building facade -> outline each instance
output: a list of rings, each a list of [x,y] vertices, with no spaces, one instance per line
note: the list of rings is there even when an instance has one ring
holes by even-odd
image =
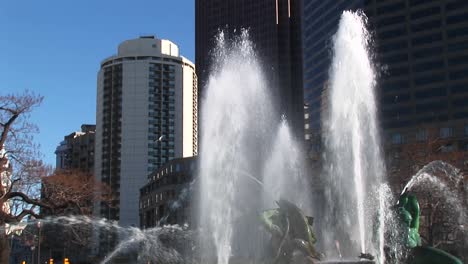
[[[468,174],[468,168],[468,116],[468,36],[468,0],[405,0],[317,1],[311,0],[304,3],[304,99],[309,107],[309,154],[316,160],[320,160],[321,152],[321,123],[327,109],[327,95],[329,70],[332,57],[332,35],[336,32],[340,16],[343,10],[362,10],[368,18],[368,27],[372,36],[373,51],[378,74],[377,87],[377,101],[379,112],[379,118],[389,180],[395,192],[399,192],[412,175],[424,165],[433,160],[446,160]],[[439,243],[439,246],[463,258],[463,249],[464,245],[449,239]],[[426,205],[421,204],[423,215],[428,212]]]
[[[227,39],[240,32],[242,28],[249,30],[249,35],[261,62],[274,99],[280,114],[284,114],[296,135],[303,138],[303,94],[302,71],[301,16],[301,0],[278,0],[274,1],[266,0],[195,0],[195,23],[196,31],[195,42],[196,46],[195,55],[200,88],[200,98],[203,98],[203,90],[208,80],[212,59],[210,51],[216,46],[215,40],[220,30],[224,30]]]
[[[197,79],[193,63],[179,55],[178,46],[168,40],[156,39],[153,35],[125,41],[119,45],[117,54],[102,61],[100,70],[98,74],[95,167],[96,178],[110,186],[116,197],[112,206],[101,205],[95,214],[113,220],[117,220],[123,226],[137,226],[139,222],[138,202],[140,189],[147,181],[149,175],[172,158],[194,156],[197,152]]]
[[[191,214],[191,209],[193,205],[192,193],[194,185],[194,181],[197,169],[197,157],[182,158],[174,159],[167,163],[159,169],[153,172],[150,176],[148,183],[140,189],[140,199],[139,203],[140,215],[140,228],[149,228],[157,226],[159,224],[178,224],[180,225],[192,223]]]
[[[55,150],[56,157],[56,169],[69,170],[76,169],[85,172],[94,173],[94,157],[95,135],[95,125],[83,124],[81,127],[81,131],[72,133],[64,137],[64,139]]]
[[[331,1],[311,0],[309,1],[304,1],[303,12],[303,52],[304,56],[303,60],[304,66],[304,101],[308,106],[307,112],[309,124],[304,124],[309,133],[306,141],[313,142],[315,150],[320,147],[321,133],[321,123],[326,107],[326,93],[328,86],[329,71],[331,63],[332,57],[331,49],[332,45],[332,37],[337,30],[341,15],[344,10],[356,10],[363,7],[363,0],[343,0]]]
[[[381,127],[384,133],[384,141],[391,144],[404,142],[414,137],[422,125],[429,125],[441,128],[454,129],[468,123],[468,81],[465,73],[468,68],[468,3],[464,1],[435,0],[421,1],[396,0],[386,1],[367,0],[363,1],[307,1],[304,6],[304,83],[305,87],[304,98],[309,107],[311,133],[320,136],[321,130],[320,126],[324,109],[323,99],[327,89],[329,71],[331,60],[331,46],[332,36],[336,31],[342,10],[363,10],[367,17],[373,38],[376,65],[385,66],[385,72],[379,68],[378,90]],[[467,150],[466,144],[460,143],[457,148]]]

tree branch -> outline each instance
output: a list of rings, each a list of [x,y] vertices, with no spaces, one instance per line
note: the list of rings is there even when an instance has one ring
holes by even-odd
[[[6,196],[5,195],[6,199],[10,199],[14,198],[19,197],[25,202],[29,204],[36,205],[44,208],[51,209],[51,206],[39,200],[35,199],[31,199],[29,196],[22,192],[10,192]]]

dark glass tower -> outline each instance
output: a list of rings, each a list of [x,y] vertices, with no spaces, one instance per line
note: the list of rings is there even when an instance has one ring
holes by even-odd
[[[415,172],[430,161],[439,159],[448,161],[466,173],[468,169],[468,72],[468,0],[395,0],[329,1],[309,0],[304,7],[304,96],[307,107],[306,139],[310,139],[310,152],[320,167],[321,153],[321,124],[324,112],[327,108],[327,87],[332,51],[332,36],[336,31],[342,10],[362,9],[368,18],[368,25],[373,38],[375,61],[378,66],[377,99],[380,125],[386,158],[388,180],[395,192],[399,192]],[[466,244],[444,228],[441,236],[454,238],[440,243],[438,246],[464,259],[468,257],[466,253]],[[421,203],[423,215],[429,211],[429,205]],[[430,229],[427,222],[421,225],[421,233]]]
[[[468,1],[387,1],[381,4],[376,1],[372,1],[368,4],[367,11],[371,24],[375,29],[379,62],[389,68],[383,75],[379,86],[381,91],[380,102],[382,106],[382,126],[385,132],[427,123],[438,124],[445,127],[448,123],[459,122],[466,122],[468,118],[468,46]]]
[[[309,122],[305,124],[307,133],[306,140],[313,139],[314,145],[320,145],[321,120],[323,111],[326,106],[326,100],[322,100],[326,94],[329,72],[332,56],[331,50],[332,44],[332,36],[336,32],[341,15],[344,10],[355,10],[362,7],[364,1],[360,0],[345,0],[333,1],[311,0],[309,1],[304,1],[303,18],[303,25],[304,73],[304,100],[307,105],[307,114]]]
[[[204,96],[203,90],[207,82],[211,61],[210,52],[215,44],[215,37],[221,29],[229,35],[235,34],[234,29],[238,33],[241,28],[249,29],[250,37],[254,44],[262,64],[277,104],[280,108],[281,113],[286,115],[293,128],[294,133],[298,136],[303,137],[303,98],[302,65],[301,30],[302,1],[297,0],[196,0],[196,69],[199,82],[200,98]]]
[[[468,1],[464,0],[412,0],[395,0],[379,1],[375,0],[355,1],[318,1],[310,0],[304,5],[304,98],[309,107],[310,138],[320,135],[321,114],[326,106],[326,92],[331,56],[331,37],[336,31],[340,15],[343,10],[350,10],[362,9],[369,18],[369,27],[373,35],[377,64],[385,67],[385,71],[379,69],[378,92],[379,114],[385,142],[398,144],[416,139],[417,127],[429,125],[445,131],[450,130],[453,137],[467,137],[464,131],[468,119]],[[467,142],[461,141],[457,143],[458,149],[467,150]]]

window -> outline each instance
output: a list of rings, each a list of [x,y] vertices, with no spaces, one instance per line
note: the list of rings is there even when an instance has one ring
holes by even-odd
[[[445,75],[443,74],[430,74],[432,75],[423,76],[425,77],[416,78],[414,81],[416,85],[422,85],[431,84],[437,82],[443,82],[445,79]]]
[[[405,49],[408,47],[407,41],[405,40],[400,40],[402,41],[395,42],[389,43],[391,44],[381,45],[379,48],[380,52],[384,53],[387,52],[393,52],[398,50]]]
[[[468,55],[462,56],[464,55],[462,55],[455,57],[451,58],[450,57],[448,62],[450,66],[455,66],[463,64],[468,64]]]
[[[421,31],[430,30],[435,28],[439,28],[441,25],[441,20],[432,20],[434,21],[423,22],[425,23],[415,24],[411,25],[411,28],[412,32],[417,32]]]
[[[458,85],[453,85],[451,88],[451,92],[454,93],[463,93],[468,92],[468,85],[464,84],[456,84]]]
[[[416,12],[411,13],[411,18],[412,20],[417,19],[424,17],[435,15],[440,13],[440,7],[436,6],[437,7],[432,7],[420,10]]]
[[[395,12],[401,11],[405,9],[405,5],[404,1],[401,1],[393,4],[389,4],[384,6],[379,7],[377,10],[377,14],[379,14]]]
[[[404,23],[405,21],[405,16],[403,15],[399,15],[401,16],[395,16],[381,19],[377,24],[378,27],[382,27],[386,26],[400,23]]]
[[[396,68],[390,68],[388,72],[389,72],[390,76],[394,76],[407,75],[409,71],[408,67],[406,66],[402,67]]]
[[[467,5],[468,5],[468,2],[465,0],[458,0],[447,4],[446,7],[447,10],[455,10],[463,7]]]
[[[398,54],[391,56],[389,56],[383,59],[385,63],[392,64],[392,63],[396,63],[406,61],[408,60],[408,54],[406,53],[400,53],[402,54]],[[325,81],[325,78],[324,79]]]
[[[434,33],[436,34],[427,35],[420,37],[412,39],[412,45],[415,46],[423,45],[428,44],[432,44],[433,42],[442,40],[442,34],[440,33]]]
[[[417,64],[413,66],[413,71],[416,72],[431,71],[429,70],[439,69],[443,68],[444,64],[443,60],[433,60],[435,61],[431,61]]]
[[[401,144],[403,140],[402,139],[402,135],[399,133],[395,133],[391,136],[391,140],[392,144]]]
[[[465,98],[460,98],[452,101],[452,106],[461,107],[468,106],[468,98],[464,97]]]
[[[468,49],[468,41],[463,41],[465,42],[461,42],[453,43],[448,45],[448,51],[451,52],[456,52],[456,51]]]
[[[419,141],[423,141],[427,140],[428,136],[427,129],[421,129],[417,131],[416,136],[416,140]]]
[[[447,33],[447,37],[450,38],[457,38],[468,35],[468,28],[464,27],[466,28],[458,28],[453,30],[449,30]]]
[[[382,40],[391,38],[395,38],[400,37],[406,35],[406,27],[403,26],[403,27],[386,31],[379,34],[379,39],[383,39]]]
[[[460,70],[458,71],[450,72],[449,74],[449,78],[452,80],[462,79],[467,77],[466,74],[466,70]]]
[[[428,89],[416,91],[415,94],[415,98],[417,99],[421,99],[435,97],[446,96],[447,93],[446,88],[442,87],[437,88],[429,89]]]
[[[443,47],[441,46],[435,46],[437,47],[433,47],[424,49],[418,49],[413,52],[413,58],[424,58],[436,56],[440,56],[443,52]]]
[[[453,144],[449,144],[442,146],[440,150],[442,150],[440,151],[446,153],[449,152],[453,152],[455,148]]]
[[[467,136],[468,136],[468,124],[465,124],[464,127],[464,135]]]
[[[468,17],[467,15],[462,13],[463,14],[452,16],[447,17],[447,24],[454,24],[466,22],[468,21]]]
[[[444,128],[440,128],[440,137],[443,138],[448,138],[452,136],[453,134],[453,129],[450,127],[442,127]]]

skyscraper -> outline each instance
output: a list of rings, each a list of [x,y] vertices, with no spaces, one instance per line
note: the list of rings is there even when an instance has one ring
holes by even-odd
[[[117,54],[102,61],[98,75],[96,133],[95,174],[97,179],[109,185],[117,196],[112,206],[101,205],[96,214],[119,222],[122,226],[139,225],[139,213],[138,209],[139,189],[146,183],[148,175],[166,162],[176,157],[187,157],[195,155],[197,151],[197,79],[194,66],[190,61],[179,55],[178,46],[167,40],[157,39],[152,36],[147,36],[125,41],[119,45]]]
[[[197,74],[199,78],[201,99],[203,95],[203,88],[207,82],[212,60],[210,52],[215,46],[215,38],[220,30],[224,30],[228,38],[235,34],[239,34],[241,28],[249,29],[249,34],[258,54],[268,81],[280,114],[285,114],[296,136],[303,137],[303,95],[302,72],[301,25],[301,0],[296,0],[196,0],[195,4],[196,14],[196,54]]]
[[[304,1],[303,14],[303,25],[304,83],[304,102],[308,105],[309,123],[304,125],[309,134],[307,140],[314,140],[316,144],[320,144],[321,123],[322,115],[326,106],[326,100],[322,100],[326,95],[329,72],[332,57],[331,50],[332,35],[337,31],[338,25],[341,15],[344,10],[355,10],[363,6],[363,0],[341,0],[333,1],[311,0],[309,1]]]
[[[336,31],[342,10],[362,9],[368,18],[368,27],[372,35],[373,52],[378,74],[377,87],[377,100],[382,137],[386,158],[388,180],[395,192],[399,192],[415,172],[431,160],[446,160],[466,173],[468,169],[468,71],[468,0],[398,0],[324,1],[312,0],[306,2],[304,9],[304,58],[305,100],[309,108],[310,132],[310,152],[320,161],[321,122],[327,107],[327,90],[331,58],[332,36]],[[436,237],[437,231],[443,238],[437,246],[466,259],[465,242],[456,236],[447,228],[432,232],[430,237]],[[422,221],[421,226],[422,235],[431,230],[427,221]],[[430,211],[428,204],[421,203],[421,213],[425,214]]]
[[[378,1],[374,0],[358,1],[312,1],[306,1],[304,8],[304,65],[305,101],[309,107],[311,134],[320,135],[321,114],[326,106],[322,99],[326,94],[331,57],[331,37],[336,31],[342,10],[350,10],[362,9],[369,19],[369,27],[372,33],[376,63],[387,69],[378,68],[380,75],[377,86],[379,94],[378,100],[381,124],[385,142],[399,144],[409,140],[415,140],[420,126],[430,125],[441,129],[441,133],[463,136],[464,126],[468,121],[468,81],[466,73],[468,69],[468,2],[463,0],[443,1],[436,0],[418,1],[400,0]],[[458,148],[468,150],[467,144],[460,141]]]
[[[86,172],[94,173],[94,157],[95,135],[95,125],[86,124],[81,126],[81,131],[72,133],[64,137],[64,139],[56,149],[55,153],[56,155],[56,169],[65,169],[63,170],[77,169]]]

